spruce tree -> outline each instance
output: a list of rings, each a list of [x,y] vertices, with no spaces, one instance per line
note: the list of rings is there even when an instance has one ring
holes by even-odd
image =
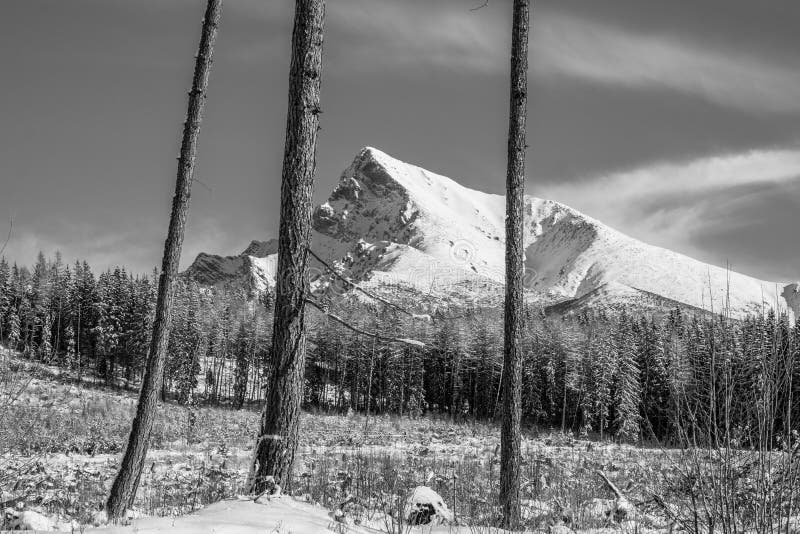
[[[623,313],[619,320],[616,333],[617,363],[615,377],[614,398],[616,435],[621,439],[627,441],[633,441],[638,439],[640,431],[640,408],[641,394],[640,371],[637,360],[634,325],[628,315]]]
[[[7,337],[8,345],[11,350],[18,350],[21,337],[21,328],[20,319],[17,311],[12,308],[8,313],[8,332]]]
[[[594,420],[602,441],[608,431],[611,423],[610,419],[613,400],[613,383],[617,360],[616,348],[610,332],[608,323],[604,320],[598,327],[595,335],[594,344],[590,352],[592,361],[591,366],[592,370],[587,379],[592,385],[593,397]]]
[[[263,410],[250,483],[252,491],[261,492],[268,487],[267,477],[272,476],[282,488],[288,486],[299,437],[299,421],[305,367],[306,337],[305,300],[308,296],[308,248],[311,238],[312,199],[320,109],[323,36],[325,0],[296,0],[289,81],[289,100],[281,188],[281,202],[279,232],[278,273],[271,353],[273,364],[266,402]]]
[[[75,335],[74,330],[71,324],[67,324],[65,328],[64,335],[65,352],[64,357],[64,365],[69,369],[73,367],[76,360],[75,345]]]
[[[673,404],[670,394],[669,362],[661,328],[653,319],[649,321],[642,319],[640,330],[641,339],[638,348],[642,390],[642,411],[646,419],[645,431],[650,433],[657,439],[666,438],[669,427],[669,414]]]
[[[235,359],[233,395],[234,407],[241,410],[244,405],[246,398],[248,379],[250,371],[250,362],[252,351],[252,336],[246,327],[243,320],[239,326],[234,345],[234,355]]]
[[[7,328],[8,314],[11,307],[12,299],[10,280],[10,268],[4,257],[0,257],[0,342],[3,342],[7,336]]]

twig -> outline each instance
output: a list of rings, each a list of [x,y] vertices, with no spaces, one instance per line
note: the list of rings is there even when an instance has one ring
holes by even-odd
[[[488,6],[489,2],[489,0],[484,0],[484,2],[480,5],[477,6],[470,9],[470,11],[477,11],[483,8]]]
[[[195,182],[204,187],[209,193],[213,193],[213,189],[211,187],[195,177],[193,177],[191,182]]]
[[[306,298],[305,302],[311,305],[330,318],[351,330],[359,334],[374,338],[378,340],[393,343],[401,343],[420,348],[425,346],[425,344],[416,340],[405,338],[386,337],[379,334],[366,331],[352,325],[343,319],[323,308],[322,306],[312,299]]]

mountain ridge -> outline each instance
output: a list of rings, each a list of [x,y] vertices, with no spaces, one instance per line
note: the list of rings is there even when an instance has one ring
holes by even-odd
[[[502,285],[504,278],[504,197],[466,188],[452,179],[403,162],[373,147],[364,147],[344,172],[328,199],[314,210],[312,246],[315,253],[355,282],[377,286],[406,285],[433,298],[453,295],[459,285]],[[755,314],[776,303],[798,315],[800,311],[800,295],[797,284],[777,285],[695,260],[676,252],[644,243],[558,202],[526,196],[524,240],[526,258],[525,286],[530,298],[551,306],[572,301],[586,303],[585,295],[606,295],[605,300],[636,301],[637,291],[643,301],[657,297],[695,309],[721,310],[727,303],[733,315]],[[276,241],[254,242],[241,256],[227,257],[201,254],[186,273],[207,285],[231,284],[240,279],[244,285],[257,291],[271,290],[274,280]],[[314,290],[329,290],[333,279],[314,263]]]

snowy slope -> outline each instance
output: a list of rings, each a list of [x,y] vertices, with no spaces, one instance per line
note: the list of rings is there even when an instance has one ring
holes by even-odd
[[[314,211],[314,251],[350,278],[373,286],[410,288],[431,295],[457,294],[479,296],[485,291],[495,295],[504,278],[504,197],[468,189],[448,178],[402,162],[370,147],[363,149],[344,173],[328,200]],[[688,307],[720,311],[729,298],[732,313],[738,315],[776,306],[800,311],[800,296],[796,287],[767,282],[700,262],[680,254],[642,243],[564,205],[551,201],[527,196],[525,237],[526,259],[525,287],[548,304],[578,301],[601,307],[605,301],[635,306],[639,300],[646,309],[655,301],[678,303]],[[201,282],[214,284],[241,276],[259,280],[253,286],[270,287],[274,282],[274,242],[269,246],[232,258],[201,255],[190,270]],[[322,277],[316,287],[323,287],[330,278]]]

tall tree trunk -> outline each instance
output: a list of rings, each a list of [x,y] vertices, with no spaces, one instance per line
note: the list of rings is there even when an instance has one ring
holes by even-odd
[[[528,42],[529,24],[529,0],[514,0],[511,63],[510,116],[509,125],[506,212],[506,284],[505,307],[503,399],[501,437],[500,500],[503,512],[503,527],[512,530],[518,530],[520,525],[520,473],[521,439],[520,435],[521,407],[521,356],[520,341],[523,328],[523,285],[524,263],[523,235],[524,213],[524,177],[526,142]]]
[[[208,0],[194,73],[180,154],[175,191],[159,282],[156,312],[148,357],[135,416],[124,457],[106,504],[106,509],[110,518],[119,518],[132,504],[135,497],[148,447],[159,396],[162,389],[164,368],[172,316],[173,282],[178,272],[196,156],[198,136],[205,102],[212,59],[213,48],[221,13],[222,0]]]
[[[311,225],[313,180],[316,162],[316,145],[319,122],[325,0],[297,0],[294,23],[286,138],[282,174],[278,264],[272,346],[272,368],[267,398],[263,410],[253,469],[252,491],[264,491],[266,476],[273,476],[282,487],[287,487],[298,442],[298,430],[305,362],[305,299],[307,295],[307,264]]]

